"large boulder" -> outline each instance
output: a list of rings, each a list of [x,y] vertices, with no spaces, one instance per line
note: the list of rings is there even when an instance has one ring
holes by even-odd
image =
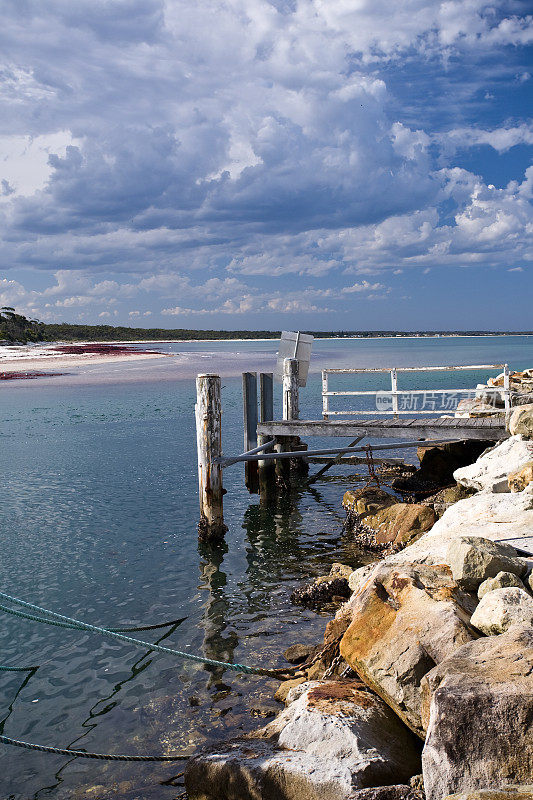
[[[423,775],[427,800],[439,800],[453,793],[531,783],[533,772],[533,629],[514,627],[501,636],[480,639],[466,644],[428,673],[422,681],[422,713],[427,726],[427,736],[423,754]]]
[[[499,543],[480,537],[463,536],[450,542],[447,550],[445,562],[450,567],[454,580],[465,589],[476,590],[485,579],[494,577],[500,572],[509,572],[519,576],[524,574],[526,570],[524,562],[519,559],[517,551],[511,546]]]
[[[388,557],[387,562],[397,564],[411,562],[434,564],[446,563],[447,552],[450,542],[461,537],[480,537],[502,543],[511,542],[518,548],[533,553],[533,484],[520,493],[495,494],[480,492],[469,498],[458,502],[451,506],[435,524],[431,530],[403,551]]]
[[[517,435],[521,435],[532,440],[533,436],[533,403],[530,404],[522,405],[515,409],[512,413],[509,422],[509,431],[512,436]]]
[[[502,634],[514,625],[533,626],[533,598],[522,588],[511,587],[507,588],[500,588],[486,594],[481,600],[471,619],[471,624],[487,636]],[[533,677],[532,679],[532,692],[533,690]]]
[[[449,569],[444,565],[429,567],[421,565],[390,566],[385,559],[361,582],[358,590],[343,608],[342,615],[351,614],[351,621],[341,640],[340,653],[345,660],[370,687],[374,689],[414,732],[423,738],[424,734],[420,705],[420,682],[425,673],[450,655],[460,646],[476,637],[476,631],[468,624],[477,600],[461,590],[453,580]]]
[[[357,681],[306,683],[292,689],[289,695],[289,705],[274,721],[252,736],[241,738],[219,749],[211,749],[190,760],[185,773],[186,788],[189,800],[355,800],[358,790],[390,785],[391,794],[377,794],[375,800],[405,800],[405,792],[394,795],[391,788],[399,784],[405,787],[410,777],[420,771],[420,749],[415,737],[402,724],[382,700]],[[360,800],[372,800],[372,796],[363,795]]]
[[[533,459],[533,442],[528,441],[521,436],[513,436],[481,455],[474,463],[456,470],[454,474],[455,481],[464,486],[482,491],[501,491],[510,492],[507,481],[509,473],[515,472],[520,469]]]
[[[430,529],[437,519],[433,508],[420,504],[394,503],[373,513],[361,515],[353,522],[352,529],[357,540],[362,546],[375,550],[394,550],[401,549]]]

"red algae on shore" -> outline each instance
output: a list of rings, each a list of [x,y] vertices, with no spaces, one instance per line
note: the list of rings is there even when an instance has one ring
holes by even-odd
[[[128,345],[99,343],[83,343],[85,344],[59,345],[50,349],[54,352],[71,355],[92,355],[92,354],[113,356],[122,355],[161,355],[160,351],[136,348]]]
[[[42,377],[52,377],[66,375],[69,373],[59,372],[52,372],[54,373],[47,372],[29,371],[25,372],[13,371],[8,372],[0,372],[0,380],[32,379]]]

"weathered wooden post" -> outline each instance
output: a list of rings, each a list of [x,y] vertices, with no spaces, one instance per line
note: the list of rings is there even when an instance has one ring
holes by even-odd
[[[242,374],[243,388],[243,408],[244,430],[244,451],[246,452],[257,447],[257,426],[258,420],[257,397],[257,376],[256,372],[246,372]],[[249,462],[245,462],[245,484],[248,490],[252,493],[256,493],[259,488],[258,471],[258,464],[256,460]]]
[[[268,504],[275,493],[275,462],[271,460],[258,460],[258,467],[259,490],[261,502]],[[273,394],[273,373],[260,373],[260,422],[267,422],[272,421],[274,417]],[[259,434],[258,439],[258,445],[264,445],[268,440],[268,436]]]
[[[298,419],[299,415],[299,401],[298,360],[286,358],[283,363],[282,395],[283,403],[283,420],[289,421]],[[276,477],[278,485],[283,491],[289,491],[291,486],[290,474],[291,462],[288,458],[276,461]],[[280,436],[274,448],[278,452],[290,451],[294,443],[294,437],[288,436]]]
[[[198,529],[200,538],[207,541],[220,539],[227,529],[223,517],[223,496],[222,467],[213,461],[222,455],[221,434],[221,385],[220,376],[213,374],[197,375],[196,383],[197,399],[195,410],[197,441],[200,517]]]
[[[290,359],[286,358],[283,363],[283,420],[296,420],[299,418],[299,363],[297,359]]]

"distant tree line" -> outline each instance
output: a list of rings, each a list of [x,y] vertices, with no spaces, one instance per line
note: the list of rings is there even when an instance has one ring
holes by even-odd
[[[10,343],[69,341],[134,341],[147,340],[162,341],[174,339],[178,340],[253,339],[279,339],[282,331],[254,330],[208,330],[186,329],[136,328],[123,326],[70,324],[72,323],[46,324],[17,313],[14,308],[6,306],[0,309],[0,340]],[[407,331],[381,330],[379,331],[304,331],[318,338],[356,336],[371,338],[390,336],[433,336],[439,334],[486,335],[492,331]],[[507,333],[532,333],[532,332],[516,331]]]

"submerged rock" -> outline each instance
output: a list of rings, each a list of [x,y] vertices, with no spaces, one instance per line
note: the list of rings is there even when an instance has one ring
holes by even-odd
[[[439,800],[455,792],[468,792],[481,789],[494,790],[509,784],[531,783],[533,772],[533,737],[530,732],[533,713],[533,630],[515,627],[501,636],[482,638],[465,645],[427,674],[422,682],[423,715],[427,725],[427,736],[423,754],[424,785],[428,800]]]
[[[290,600],[296,605],[301,605],[313,608],[318,608],[343,601],[351,596],[351,591],[348,583],[348,579],[352,572],[352,568],[346,565],[338,563],[334,563],[331,568],[329,575],[317,578],[309,584],[307,584],[295,590],[291,595]]]
[[[494,578],[499,572],[509,572],[519,576],[525,573],[525,564],[519,560],[517,551],[511,546],[499,543],[480,537],[463,536],[452,541],[447,550],[445,562],[450,566],[454,580],[465,589],[476,590],[482,582],[488,578]]]
[[[533,599],[523,588],[511,587],[509,588],[500,588],[490,592],[483,597],[471,619],[471,624],[487,636],[492,636],[505,633],[512,625],[533,626]],[[532,692],[533,690],[533,677],[532,679]]]
[[[449,656],[459,647],[478,636],[468,622],[477,600],[462,591],[453,580],[449,569],[443,565],[430,567],[418,564],[391,566],[385,561],[375,567],[371,574],[343,608],[343,615],[351,614],[351,621],[340,642],[340,653],[345,660],[390,706],[410,728],[423,738],[424,732],[421,715],[420,683],[423,676],[437,664]]]
[[[419,747],[415,738],[395,716],[382,700],[357,681],[308,683],[293,689],[289,695],[290,704],[275,720],[252,736],[239,739],[218,750],[212,749],[190,760],[184,774],[189,800],[353,800],[359,797],[358,791],[372,787],[405,785],[411,776],[420,770]],[[409,800],[405,794],[394,794],[390,794],[362,795],[359,800]]]
[[[473,463],[453,472],[456,482],[466,487],[489,492],[509,492],[508,475],[520,469],[533,459],[533,442],[529,442],[521,436],[512,436],[497,446],[488,450]]]

